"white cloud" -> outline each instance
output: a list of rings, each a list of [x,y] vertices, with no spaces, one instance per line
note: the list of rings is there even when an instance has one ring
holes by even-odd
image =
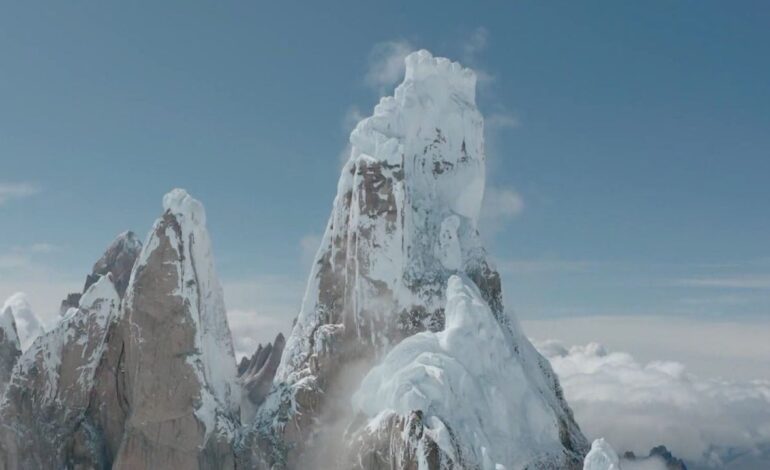
[[[687,364],[689,370],[698,375],[706,377],[721,377],[733,380],[750,380],[757,377],[767,377],[767,365],[770,361],[770,321],[719,321],[681,317],[642,315],[615,315],[611,316],[596,316],[564,317],[545,320],[522,320],[522,324],[528,336],[541,339],[557,338],[568,344],[583,344],[597,340],[611,349],[628,351],[641,361],[654,361],[663,358]]]
[[[643,456],[654,446],[664,444],[674,455],[704,465],[729,466],[731,456],[745,454],[761,456],[763,446],[770,445],[770,380],[736,381],[699,378],[689,373],[680,362],[654,361],[643,363],[626,353],[609,351],[597,343],[567,348],[555,341],[539,343],[539,348],[549,359],[560,380],[566,396],[582,429],[590,439],[604,436],[619,453],[629,449]]]
[[[36,185],[28,182],[22,182],[18,183],[0,183],[0,206],[11,200],[25,198],[36,194],[40,192],[40,188]]]
[[[410,53],[416,49],[406,40],[395,40],[377,43],[372,49],[369,55],[368,62],[368,67],[364,79],[365,83],[372,88],[380,93],[384,92],[403,78],[405,67],[404,59]]]

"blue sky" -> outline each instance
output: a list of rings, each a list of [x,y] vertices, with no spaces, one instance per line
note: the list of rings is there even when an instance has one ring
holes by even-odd
[[[64,291],[79,284],[92,263],[117,233],[130,228],[144,235],[160,212],[161,195],[175,186],[184,187],[204,202],[229,305],[243,316],[265,331],[285,330],[300,300],[311,253],[328,217],[348,133],[356,117],[367,115],[381,93],[389,93],[398,77],[398,59],[406,51],[422,47],[480,70],[479,104],[487,119],[490,197],[484,229],[488,247],[503,272],[507,305],[526,321],[603,316],[670,317],[767,327],[770,316],[770,59],[770,10],[765,2],[657,1],[631,3],[603,1],[588,5],[571,2],[511,2],[472,9],[465,2],[339,3],[245,2],[18,3],[5,6],[0,21],[0,296],[24,289],[41,317],[54,312]]]

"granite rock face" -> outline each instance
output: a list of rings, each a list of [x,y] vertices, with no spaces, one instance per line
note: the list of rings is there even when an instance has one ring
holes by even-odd
[[[221,287],[215,273],[202,205],[182,190],[175,190],[164,197],[164,214],[156,223],[135,267],[127,291],[123,314],[128,326],[128,336],[124,342],[125,400],[128,411],[124,432],[113,467],[117,469],[154,468],[233,468],[234,456],[231,445],[238,423],[240,388],[236,376],[236,367]]]
[[[93,388],[95,374],[105,348],[108,326],[118,311],[119,299],[109,275],[102,277],[85,292],[77,309],[70,309],[54,328],[38,337],[19,359],[14,369],[0,408],[0,467],[9,469],[24,468],[69,468],[82,461],[93,462],[98,456],[93,455],[86,418]]]
[[[236,378],[236,367],[221,287],[215,273],[203,206],[182,190],[174,190],[164,198],[164,214],[155,224],[144,249],[131,231],[120,235],[96,264],[75,309],[69,306],[53,328],[36,339],[15,364],[0,409],[0,469],[90,468],[233,468],[234,460],[233,442],[239,423],[241,385]],[[8,329],[3,327],[0,336],[14,343]],[[70,296],[67,303],[75,302],[76,296]]]

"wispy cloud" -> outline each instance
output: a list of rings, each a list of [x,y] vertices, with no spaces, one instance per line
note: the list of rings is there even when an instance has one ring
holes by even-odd
[[[40,192],[39,186],[35,184],[27,182],[17,182],[13,183],[7,182],[0,182],[0,206],[12,200],[25,198],[36,194]]]
[[[485,50],[488,44],[489,36],[488,31],[484,26],[478,27],[466,38],[461,47],[462,48],[463,60],[470,62],[474,62],[478,54]]]
[[[753,275],[742,275],[729,277],[695,278],[688,278],[675,280],[674,284],[678,286],[690,287],[711,288],[736,289],[770,289],[770,275],[761,274]]]
[[[588,272],[595,268],[597,263],[586,261],[576,261],[553,259],[530,259],[528,260],[521,259],[517,260],[505,260],[496,263],[499,270],[504,273],[515,274],[565,273],[577,273]]]
[[[479,57],[488,47],[490,35],[488,30],[484,26],[479,26],[471,32],[468,36],[464,38],[460,45],[460,56],[465,66],[473,68],[477,78],[478,85],[485,88],[495,80],[494,75],[481,66]]]
[[[403,78],[405,67],[404,59],[410,53],[416,49],[407,41],[399,38],[399,40],[386,41],[375,44],[369,55],[367,70],[364,77],[364,82],[370,87],[381,94],[385,92]]]
[[[498,132],[509,129],[513,129],[520,126],[520,119],[511,112],[500,110],[501,111],[494,112],[488,115],[485,119],[485,126],[487,131]]]

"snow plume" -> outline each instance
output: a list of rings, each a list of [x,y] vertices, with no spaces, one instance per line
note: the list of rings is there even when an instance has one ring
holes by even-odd
[[[381,93],[385,92],[387,88],[391,87],[397,83],[404,75],[406,56],[416,49],[406,40],[396,40],[378,43],[372,49],[369,55],[367,71],[364,80],[367,85]]]
[[[699,378],[687,372],[682,364],[675,362],[655,361],[643,365],[627,353],[610,351],[596,343],[568,348],[555,341],[546,341],[535,345],[549,359],[560,380],[566,396],[582,429],[589,438],[605,437],[620,453],[630,450],[639,455],[646,455],[650,448],[663,443],[676,456],[705,467],[740,468],[749,461],[770,467],[770,457],[767,450],[770,446],[770,380],[734,381]]]
[[[40,335],[43,331],[41,323],[33,311],[24,293],[18,292],[9,297],[5,302],[0,312],[4,313],[9,312],[14,316],[22,351],[26,350],[32,343],[36,337]]]

